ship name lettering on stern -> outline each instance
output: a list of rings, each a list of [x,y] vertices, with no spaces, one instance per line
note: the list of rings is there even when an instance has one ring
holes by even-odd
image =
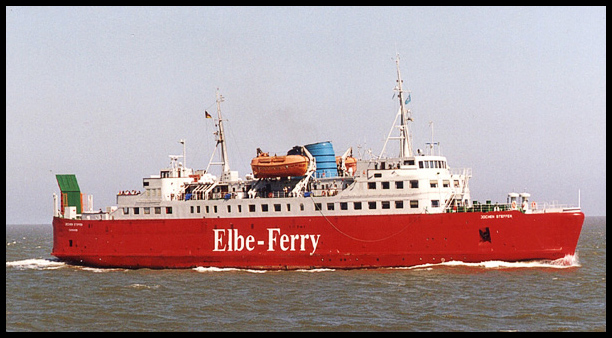
[[[280,228],[267,228],[268,232],[267,251],[275,251],[279,249],[282,251],[305,251],[312,248],[311,255],[315,252],[319,241],[320,235],[308,234],[290,235],[286,234],[282,234]],[[237,229],[213,229],[214,235],[214,247],[213,251],[243,251],[245,248],[248,252],[254,250],[256,245],[265,246],[267,242],[260,240],[256,241],[253,235],[244,236],[240,234]]]

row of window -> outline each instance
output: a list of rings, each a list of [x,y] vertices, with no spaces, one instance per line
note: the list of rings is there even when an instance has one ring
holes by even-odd
[[[442,168],[442,169],[446,168],[446,163],[445,161],[437,160],[430,160],[428,161],[419,161],[419,168]]]
[[[201,206],[190,206],[190,213],[201,213]],[[269,204],[261,204],[260,207],[262,212],[269,212]],[[248,207],[249,212],[256,212],[256,204],[249,204]],[[281,211],[281,204],[273,204],[274,211],[279,212]],[[212,206],[212,213],[218,213],[218,207],[219,206],[216,205]],[[204,208],[205,213],[211,213],[211,207],[207,205]],[[242,205],[237,205],[235,210],[239,213],[243,212],[242,211]],[[228,205],[226,206],[228,214],[232,212],[232,205]],[[291,204],[287,203],[286,206],[286,211],[291,211]],[[299,206],[301,211],[304,211],[304,204],[301,202]]]
[[[392,205],[396,209],[403,209],[405,200],[397,200],[395,201],[379,201],[357,202],[335,202],[325,203],[325,210],[334,211],[338,206],[339,210],[349,210],[349,206],[353,210],[362,210],[366,208],[372,210],[379,208],[382,209],[391,209]],[[125,215],[129,214],[131,208],[133,215],[139,215],[142,211],[144,215],[151,214],[151,208],[155,214],[161,214],[163,209],[167,215],[173,213],[172,207],[124,207],[123,211]],[[204,212],[207,213],[218,213],[218,205],[210,206],[206,205],[202,211],[201,206],[190,206],[190,210],[191,214]],[[268,204],[259,204],[260,212],[267,212],[271,210],[275,212],[281,212],[283,208],[281,204],[273,204],[271,209]],[[419,200],[408,200],[409,209],[419,208]],[[248,212],[257,212],[257,205],[254,204],[248,204]],[[431,207],[436,208],[440,206],[440,200],[431,200]],[[323,210],[323,203],[314,203],[315,210]],[[242,214],[242,205],[236,205],[236,211]],[[287,203],[284,211],[291,211],[291,204]],[[232,205],[226,205],[227,212],[232,213]],[[300,202],[299,207],[300,211],[304,211],[304,204]]]
[[[349,206],[351,206],[353,210],[363,210],[367,204],[367,209],[375,210],[380,205],[380,209],[391,209],[392,204],[395,209],[404,209],[404,200],[397,200],[395,201],[381,201],[355,202],[342,202],[338,203],[340,210],[349,210]],[[419,208],[419,200],[410,200],[409,203],[410,208]],[[326,210],[335,210],[336,206],[336,203],[325,203]],[[315,203],[315,210],[323,210],[322,207],[323,207],[322,203]],[[440,202],[436,202],[437,206]]]
[[[390,189],[390,182],[386,181],[381,181],[383,182],[368,182],[368,189],[377,189],[378,183],[380,183],[380,188],[384,190]],[[419,188],[419,180],[409,180],[409,188]],[[395,181],[395,189],[404,189],[404,181]],[[439,180],[430,180],[430,188],[438,188]],[[442,187],[446,188],[450,187],[450,180],[443,180]],[[459,180],[454,180],[454,187],[457,188],[459,187]]]
[[[446,161],[438,160],[425,160],[427,161],[419,160],[419,168],[443,168],[441,169],[447,168]],[[395,169],[400,167],[400,163],[388,163],[388,165],[384,162],[380,162],[380,169]],[[408,160],[404,161],[404,165],[415,165],[414,160]],[[375,164],[375,169],[379,169],[378,163]]]
[[[134,216],[135,215],[139,215],[142,209],[143,214],[151,214],[151,209],[153,209],[155,215],[156,214],[161,214],[162,212],[162,207],[135,207],[133,208],[132,208]],[[165,213],[168,214],[172,214],[172,207],[163,207],[164,210],[165,208]],[[125,207],[123,209],[123,213],[128,216],[130,209],[129,207]]]

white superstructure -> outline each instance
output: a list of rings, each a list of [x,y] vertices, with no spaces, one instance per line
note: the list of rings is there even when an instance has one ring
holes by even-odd
[[[121,191],[117,196],[117,205],[106,212],[88,214],[83,217],[112,219],[155,218],[250,217],[276,216],[281,217],[320,214],[327,216],[347,214],[374,214],[435,213],[463,210],[471,206],[468,182],[471,175],[471,169],[453,170],[448,166],[446,156],[418,153],[414,155],[408,124],[412,120],[411,113],[406,107],[410,100],[410,93],[406,99],[399,68],[399,56],[396,60],[398,80],[395,89],[400,105],[394,124],[382,150],[390,140],[399,140],[400,149],[398,157],[367,160],[357,160],[356,170],[347,170],[343,163],[351,149],[345,152],[338,166],[338,177],[317,177],[312,174],[316,167],[316,160],[304,149],[311,162],[306,176],[265,179],[255,179],[251,173],[243,180],[238,177],[238,172],[230,171],[220,106],[224,99],[217,90],[216,146],[220,148],[221,160],[213,163],[214,152],[206,170],[195,171],[185,167],[185,140],[178,141],[183,145],[183,155],[171,155],[170,167],[161,170],[159,174],[143,179],[143,191]],[[221,165],[222,173],[219,178],[208,173],[211,164]],[[392,135],[395,128],[399,131],[399,136]],[[183,163],[177,162],[182,157]]]

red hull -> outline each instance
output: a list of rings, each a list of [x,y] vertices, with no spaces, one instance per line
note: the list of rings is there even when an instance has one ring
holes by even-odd
[[[54,238],[53,255],[64,261],[96,267],[156,268],[228,267],[258,269],[347,268],[401,267],[455,260],[467,262],[476,262],[492,260],[514,261],[544,259],[558,259],[570,254],[574,254],[584,218],[583,212],[526,214],[516,211],[481,213],[452,213],[417,215],[302,217],[171,219],[147,220],[71,220],[57,217],[53,219]]]

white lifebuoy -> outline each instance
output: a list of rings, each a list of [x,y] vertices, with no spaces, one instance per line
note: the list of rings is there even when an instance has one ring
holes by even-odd
[[[537,205],[535,201],[532,201],[531,206],[532,209],[536,209],[537,207]]]
[[[511,209],[516,209],[517,208],[517,204],[516,201],[512,201],[511,207],[513,208]]]
[[[322,191],[322,196],[326,196],[326,191],[324,191],[326,190]]]

